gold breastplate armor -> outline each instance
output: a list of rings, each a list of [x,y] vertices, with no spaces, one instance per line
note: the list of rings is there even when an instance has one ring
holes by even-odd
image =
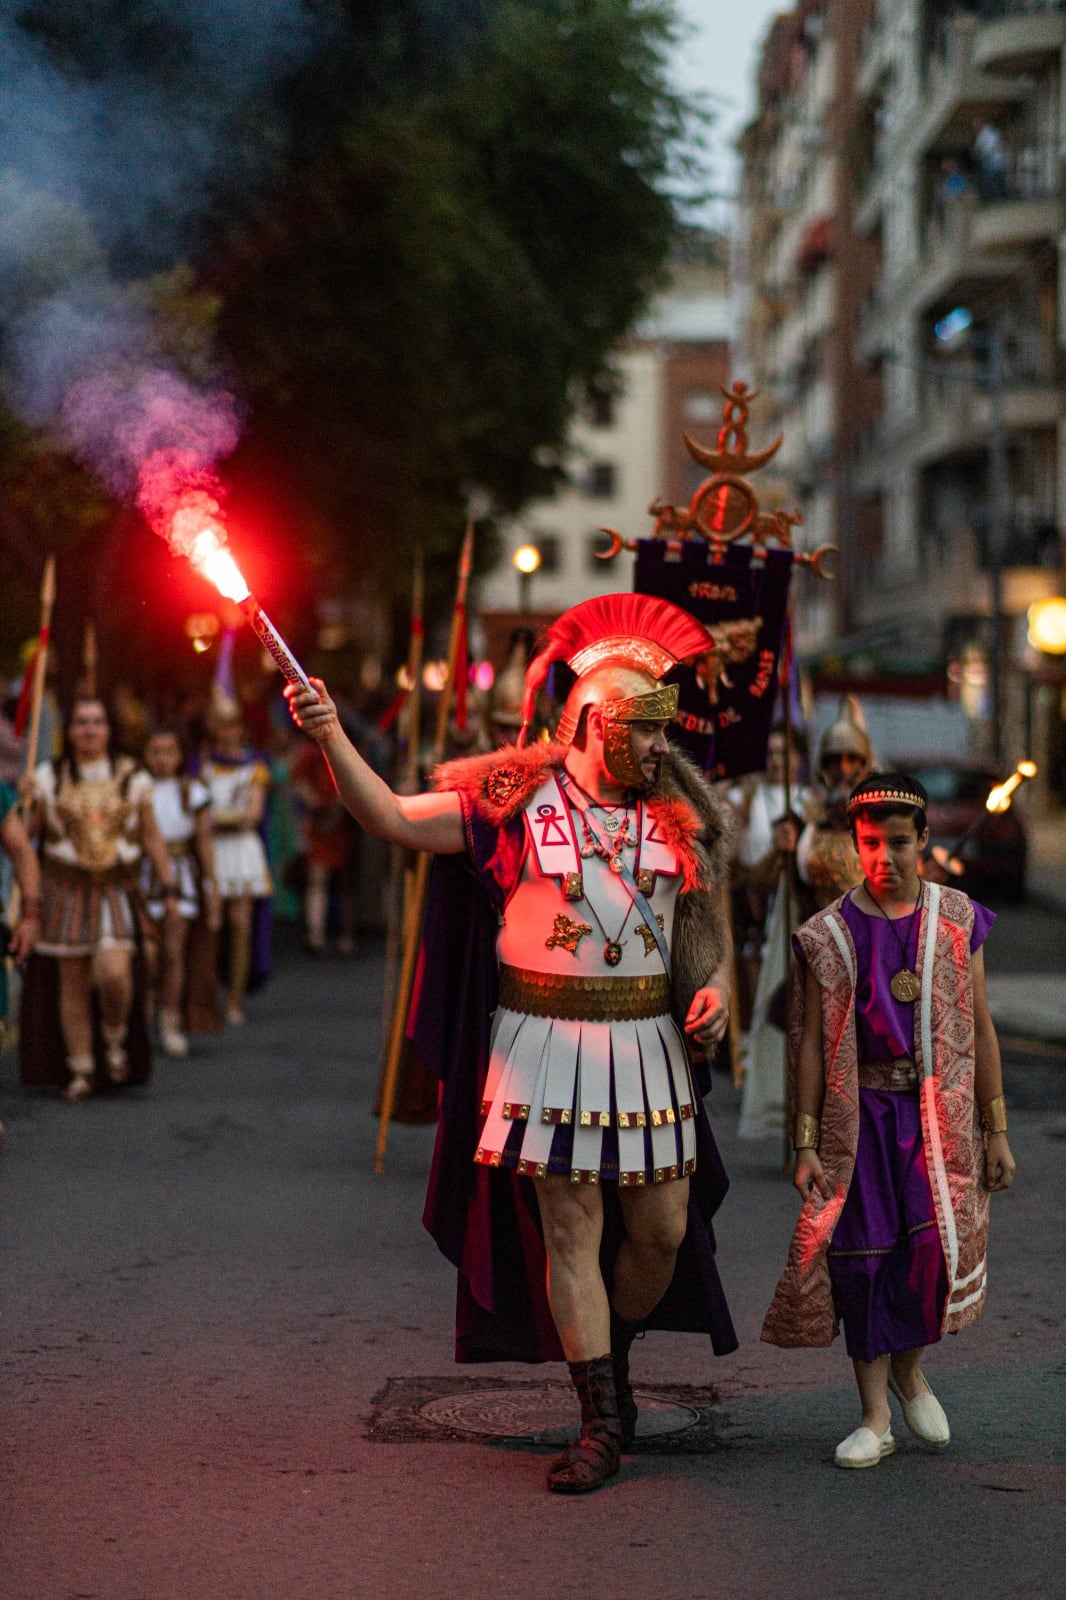
[[[121,775],[114,774],[103,780],[74,782],[65,774],[54,804],[60,827],[59,836],[68,838],[74,846],[80,865],[95,871],[108,869],[116,864],[118,842],[125,829],[131,806],[123,791]]]

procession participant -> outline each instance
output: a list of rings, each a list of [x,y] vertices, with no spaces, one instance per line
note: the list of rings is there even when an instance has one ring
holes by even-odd
[[[733,926],[742,1012],[741,1027],[749,1027],[770,912],[774,904],[782,872],[795,855],[801,823],[801,813],[813,797],[800,778],[807,761],[805,738],[801,729],[778,722],[771,728],[767,746],[767,762],[765,772],[749,774],[724,790],[737,815],[734,858],[731,871]],[[786,754],[791,758],[788,764],[789,782],[786,788]]]
[[[56,762],[41,763],[27,784],[33,800],[32,831],[41,833],[43,923],[23,995],[23,1025],[20,1029],[20,1064],[24,1083],[65,1082],[65,1098],[77,1102],[91,1094],[96,1068],[93,1039],[93,990],[99,999],[104,1076],[114,1085],[147,1080],[151,1062],[139,1007],[134,1006],[136,925],[129,892],[136,887],[141,852],[148,854],[161,882],[167,923],[177,918],[177,879],[152,811],[150,779],[130,757],[109,755],[110,727],[104,702],[94,697],[75,700],[66,729],[66,751]],[[66,1058],[66,1071],[59,1070],[53,1056],[49,985],[37,957],[56,957],[58,1021]]]
[[[209,745],[198,772],[210,795],[216,878],[228,937],[228,981],[226,1020],[235,1026],[245,1022],[244,1001],[252,971],[254,901],[272,895],[272,883],[260,830],[271,777],[265,762],[246,744],[243,720],[237,704],[223,695],[216,695],[207,715]]]
[[[209,791],[199,779],[182,774],[183,752],[177,732],[162,728],[149,735],[144,748],[144,764],[152,780],[152,807],[178,882],[177,917],[166,919],[167,897],[149,859],[142,860],[141,887],[148,914],[160,931],[150,961],[160,1043],[166,1056],[184,1058],[189,1048],[183,1022],[190,930],[202,912],[214,932],[221,924],[221,903],[216,880]]]
[[[314,744],[304,744],[291,767],[291,788],[302,809],[301,839],[306,878],[303,900],[304,926],[304,948],[311,954],[322,954],[326,951],[331,881],[337,884],[340,914],[338,949],[343,955],[355,952],[355,908],[353,864],[358,843],[353,823],[339,796]]]
[[[801,833],[796,815],[784,815],[784,727],[770,739],[771,762],[776,754],[780,765],[758,789],[769,803],[753,820],[762,825],[752,830],[749,852],[752,856],[768,839],[768,848],[750,869],[749,881],[755,894],[763,885],[773,885],[762,929],[750,1025],[741,1047],[743,1076],[737,1134],[744,1140],[783,1134],[785,1123],[785,1045],[782,1016],[791,934],[814,906],[804,903],[804,892],[797,875],[796,862],[799,839],[817,836],[816,853],[827,860],[840,841],[828,829],[828,809],[823,799],[809,789],[791,786],[791,796],[800,815],[815,817],[826,836],[812,823]],[[789,872],[789,894],[779,893],[782,872]],[[822,757],[833,771],[833,760],[823,748]]]
[[[797,843],[797,868],[801,882],[811,888],[810,910],[822,908],[860,882],[862,875],[849,824],[847,804],[854,787],[865,777],[872,764],[872,747],[862,710],[854,696],[844,696],[836,720],[824,732],[818,745],[817,772],[823,791],[807,810],[807,823]]]
[[[12,929],[5,918],[0,918],[0,1041],[5,1029],[8,1005],[6,956],[19,965],[27,960],[39,935],[41,918],[41,894],[40,871],[37,857],[17,809],[17,790],[8,783],[0,780],[0,842],[10,861],[18,891],[18,916]]]
[[[345,804],[368,832],[439,855],[427,918],[414,1029],[418,1048],[443,1079],[441,1117],[424,1221],[459,1271],[457,1360],[566,1359],[581,1405],[581,1435],[551,1467],[548,1487],[568,1494],[593,1489],[615,1473],[634,1436],[637,1415],[627,1368],[631,1340],[647,1326],[707,1332],[718,1355],[737,1347],[715,1264],[710,1218],[728,1186],[693,1074],[681,1030],[700,1056],[726,1032],[730,949],[718,891],[728,864],[728,812],[699,773],[669,747],[664,733],[677,708],[677,689],[660,681],[677,661],[708,650],[707,632],[677,607],[639,595],[614,595],[574,607],[553,625],[527,676],[526,721],[552,661],[566,660],[577,678],[564,707],[555,743],[506,749],[443,767],[434,793],[398,797],[361,762],[341,732],[327,692],[288,690],[299,724],[321,744]]]
[[[1009,1146],[999,1049],[986,998],[983,944],[995,917],[960,891],[923,881],[918,868],[927,837],[925,790],[905,773],[871,773],[848,802],[863,883],[799,928],[789,1030],[797,1188],[804,1201],[788,1261],[763,1326],[763,1339],[782,1346],[828,1346],[842,1321],[862,1405],[860,1424],[835,1450],[838,1467],[872,1467],[894,1450],[888,1390],[900,1401],[905,1424],[922,1443],[941,1450],[950,1440],[949,1424],[921,1369],[926,1346],[978,1319],[985,1296],[989,1192],[1009,1188],[1016,1170]]]

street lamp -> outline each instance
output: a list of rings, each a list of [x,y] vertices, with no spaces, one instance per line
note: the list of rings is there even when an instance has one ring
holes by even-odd
[[[1056,596],[1036,602],[1030,606],[1027,615],[1029,643],[1036,649],[1048,655],[1066,655],[1066,598]]]
[[[541,566],[541,554],[537,546],[532,544],[524,544],[516,549],[512,557],[512,562],[519,575],[519,608],[522,613],[528,613],[531,608],[531,592],[532,576]]]

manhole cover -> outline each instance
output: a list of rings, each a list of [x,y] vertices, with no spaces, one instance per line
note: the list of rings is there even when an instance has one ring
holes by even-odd
[[[471,1391],[442,1395],[419,1406],[419,1415],[440,1428],[496,1438],[525,1439],[537,1443],[562,1444],[577,1433],[577,1404],[572,1388],[561,1384],[546,1384],[540,1387],[521,1387]],[[638,1408],[637,1436],[641,1439],[652,1439],[683,1432],[702,1420],[697,1409],[636,1389]]]

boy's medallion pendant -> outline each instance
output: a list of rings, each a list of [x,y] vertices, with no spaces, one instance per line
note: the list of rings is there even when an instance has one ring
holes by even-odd
[[[890,990],[895,999],[902,1003],[912,1003],[919,997],[921,985],[918,976],[908,969],[904,968],[895,974],[890,981]]]

